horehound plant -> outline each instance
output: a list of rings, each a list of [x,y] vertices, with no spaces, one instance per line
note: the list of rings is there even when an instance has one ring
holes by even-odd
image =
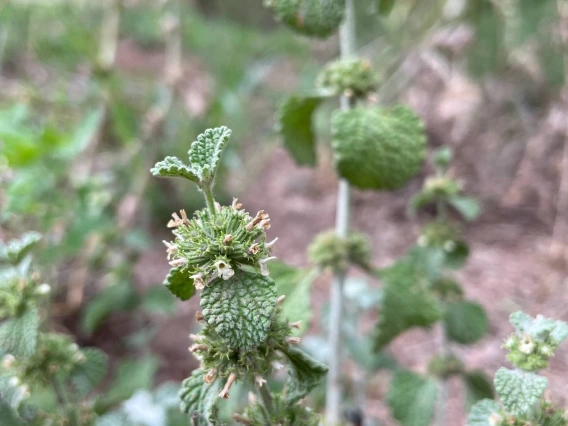
[[[355,0],[265,0],[265,4],[274,11],[276,18],[300,34],[324,38],[340,30],[340,59],[326,66],[318,79],[317,88],[311,92],[295,94],[283,101],[279,109],[277,128],[283,139],[284,144],[298,164],[312,166],[316,164],[316,145],[313,121],[314,112],[325,101],[340,98],[341,108],[333,113],[332,125],[334,163],[339,179],[335,230],[318,237],[310,250],[314,261],[321,269],[331,266],[335,276],[330,292],[329,341],[329,372],[326,391],[326,424],[334,426],[340,423],[342,395],[340,369],[342,364],[341,338],[344,284],[351,263],[369,269],[370,252],[368,242],[359,235],[352,235],[349,230],[350,202],[350,186],[368,190],[393,190],[401,187],[419,171],[424,153],[425,138],[422,123],[410,109],[401,106],[381,107],[374,105],[375,93],[380,86],[381,80],[373,70],[369,61],[356,57]],[[387,14],[395,3],[390,0],[379,2],[379,12]]]
[[[538,314],[535,319],[521,311],[511,314],[510,321],[516,331],[505,340],[503,347],[509,351],[508,358],[516,369],[501,368],[497,371],[494,380],[494,384],[500,403],[496,401],[487,399],[480,401],[473,406],[467,420],[467,426],[568,426],[568,415],[566,409],[560,407],[543,396],[548,383],[548,379],[535,373],[547,367],[550,359],[560,345],[568,336],[568,324],[564,322],[546,318]]]
[[[254,397],[243,415],[234,415],[235,421],[247,425],[317,425],[320,417],[299,403],[317,385],[327,372],[327,367],[313,359],[298,348],[299,338],[291,336],[292,330],[300,325],[283,317],[275,282],[270,277],[268,262],[275,258],[271,253],[276,240],[266,242],[266,231],[271,227],[269,215],[261,210],[255,215],[249,215],[235,198],[231,206],[221,206],[214,199],[212,191],[216,172],[222,152],[232,133],[227,127],[206,130],[193,142],[189,151],[189,165],[174,157],[167,157],[151,170],[155,176],[184,178],[196,184],[204,196],[206,207],[189,218],[184,210],[174,214],[167,226],[173,230],[174,241],[164,241],[171,269],[164,283],[173,294],[183,300],[188,300],[197,290],[201,291],[200,305],[203,310],[196,313],[196,320],[204,326],[198,334],[189,336],[195,342],[189,349],[202,364],[183,383],[180,392],[182,410],[190,415],[193,425],[218,425],[217,406],[220,400],[229,398],[230,387],[237,381],[247,382],[256,388],[259,398]],[[284,360],[288,363],[288,379],[283,393],[275,394],[268,389],[267,379]]]
[[[461,235],[459,224],[451,217],[455,211],[462,219],[471,220],[477,216],[479,208],[476,200],[464,194],[460,184],[448,174],[448,169],[451,159],[451,152],[447,147],[434,152],[433,159],[435,175],[426,179],[422,190],[410,202],[411,211],[434,209],[434,219],[423,226],[417,243],[404,258],[378,273],[383,285],[383,295],[379,307],[379,319],[373,337],[376,351],[383,350],[389,342],[412,327],[428,328],[440,323],[441,341],[438,354],[429,362],[427,375],[422,375],[403,369],[396,370],[387,396],[392,415],[404,426],[429,426],[434,418],[437,426],[446,425],[447,380],[458,376],[462,381],[465,389],[466,405],[486,397],[492,397],[492,390],[489,382],[481,371],[468,369],[455,353],[454,345],[471,345],[485,336],[488,326],[487,314],[480,305],[466,299],[462,287],[451,274],[451,270],[460,268],[464,265],[470,251]]]
[[[18,240],[13,240],[5,244],[0,242],[0,356],[2,360],[0,366],[0,418],[3,426],[24,426],[57,425],[82,426],[95,425],[97,414],[93,408],[95,400],[91,393],[106,373],[107,356],[96,348],[80,348],[69,335],[46,331],[45,318],[47,313],[46,304],[51,287],[41,281],[40,275],[32,266],[31,250],[40,241],[40,235],[31,231]]]

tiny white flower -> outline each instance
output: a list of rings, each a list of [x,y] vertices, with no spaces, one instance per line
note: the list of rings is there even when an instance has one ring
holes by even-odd
[[[30,395],[29,386],[25,385],[20,386],[18,389],[20,393],[23,398],[28,398]]]
[[[178,251],[178,246],[170,242],[164,240],[162,241],[167,248],[166,253],[167,251],[167,259],[170,260],[171,256]]]
[[[540,349],[541,353],[547,356],[552,356],[554,352],[551,346],[544,344]]]
[[[532,353],[535,347],[535,345],[533,341],[530,336],[526,335],[519,346],[519,350],[523,353],[528,354]]]
[[[49,294],[51,290],[51,286],[45,282],[37,287],[36,292],[39,295],[45,295]]]
[[[428,239],[426,236],[422,235],[418,237],[417,244],[421,247],[426,247],[428,244]]]
[[[258,387],[262,387],[267,382],[262,376],[258,375],[255,376],[255,381]]]
[[[10,354],[6,354],[2,359],[2,366],[7,369],[11,367],[14,363],[16,360],[14,356]]]
[[[187,262],[185,258],[180,258],[169,262],[170,265],[175,267],[185,265]]]
[[[217,269],[217,272],[219,276],[223,278],[223,280],[227,280],[233,276],[234,275],[234,271],[230,265],[226,262],[222,260],[219,260],[214,264]]]
[[[497,426],[502,424],[503,420],[503,419],[499,414],[495,413],[494,413],[489,417],[488,422],[491,426]]]
[[[20,379],[18,377],[14,376],[10,378],[8,383],[11,387],[15,387],[19,385],[20,383]]]
[[[203,274],[199,273],[197,274],[191,276],[191,277],[194,281],[194,285],[197,290],[203,290],[205,287],[205,283],[203,279]]]
[[[453,252],[456,248],[456,244],[455,242],[451,240],[447,240],[444,244],[444,250],[447,252]]]
[[[515,339],[511,336],[509,337],[508,337],[504,344],[504,347],[508,349],[510,349],[514,346],[515,342]]]
[[[75,343],[71,343],[69,347],[70,347],[71,351],[77,351],[79,350],[79,346]]]
[[[271,260],[275,259],[277,258],[273,256],[262,259],[261,258],[258,262],[260,268],[261,274],[261,275],[266,276],[270,275],[269,274],[269,270],[267,265],[266,264],[267,262]]]

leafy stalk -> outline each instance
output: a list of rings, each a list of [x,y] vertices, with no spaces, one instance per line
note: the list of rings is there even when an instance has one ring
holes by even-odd
[[[345,271],[338,271],[335,275],[331,290],[329,334],[328,338],[330,350],[328,379],[327,380],[325,417],[328,425],[334,426],[340,423],[341,387],[340,378],[341,356],[341,335],[343,304],[343,290],[346,277]],[[345,6],[345,17],[340,29],[340,45],[341,57],[345,59],[351,57],[355,52],[355,9],[354,0],[347,0]],[[349,225],[350,207],[350,186],[346,179],[339,180],[336,217],[336,232],[339,237],[343,238],[347,237]],[[341,99],[341,108],[345,110],[352,108],[348,97],[344,96]]]

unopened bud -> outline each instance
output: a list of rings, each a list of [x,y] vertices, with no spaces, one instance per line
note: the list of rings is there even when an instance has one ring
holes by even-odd
[[[16,360],[14,356],[10,354],[6,354],[2,359],[2,366],[7,369],[12,367],[14,363]]]
[[[288,324],[290,328],[301,329],[301,327],[302,321],[300,320],[301,321],[292,322]]]
[[[203,320],[204,320],[205,317],[203,315],[201,311],[197,311],[195,315],[196,321],[199,322]]]
[[[39,285],[36,290],[36,294],[41,295],[45,295],[49,294],[51,290],[51,286],[49,284],[45,283],[44,283],[40,285]]]
[[[296,345],[300,343],[301,339],[298,337],[289,337],[287,338],[286,339],[287,343]]]
[[[286,297],[285,295],[280,295],[282,296],[279,296],[276,302],[277,307],[279,305],[284,301]]]

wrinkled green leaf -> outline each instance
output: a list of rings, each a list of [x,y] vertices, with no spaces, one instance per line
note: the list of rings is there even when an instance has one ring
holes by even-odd
[[[548,382],[546,378],[533,373],[524,372],[519,370],[511,370],[504,368],[500,368],[496,373],[494,380],[494,385],[500,400],[507,411],[516,416],[526,416],[539,400],[547,386]]]
[[[499,404],[495,401],[489,399],[485,399],[478,402],[473,406],[469,415],[467,419],[467,426],[494,426],[490,421],[491,416],[498,416],[501,410]]]
[[[84,348],[80,350],[86,358],[84,362],[76,365],[70,374],[72,382],[76,391],[80,397],[83,397],[90,393],[100,382],[106,374],[108,359],[105,353],[98,349],[94,348]]]
[[[150,170],[153,175],[157,177],[180,177],[185,178],[199,184],[199,178],[190,167],[185,164],[178,158],[173,156],[168,156],[163,160],[159,162]]]
[[[568,336],[568,323],[558,320],[547,318],[540,315],[534,318],[524,312],[518,311],[510,315],[510,322],[515,328],[517,333],[521,336],[525,334],[529,335],[538,341],[543,342],[549,340],[553,344],[557,346],[561,344]]]
[[[469,301],[461,301],[457,302],[449,303],[448,302],[444,319],[445,332],[449,339],[455,342],[463,344],[470,344],[475,342],[482,338],[486,333],[488,328],[488,319],[485,310],[477,303]]]
[[[474,371],[466,372],[462,377],[466,392],[466,397],[465,399],[468,409],[481,400],[494,398],[494,394],[493,385],[489,377],[480,370],[476,370]]]
[[[192,279],[187,272],[182,269],[184,268],[180,266],[171,269],[163,283],[166,288],[175,296],[184,301],[188,300],[195,294],[196,290]]]
[[[409,371],[402,370],[395,373],[387,395],[387,400],[393,416],[396,419],[404,426],[429,426],[433,416],[438,393],[437,384],[436,379],[422,377]]]
[[[328,371],[328,367],[313,358],[303,351],[294,347],[287,347],[282,350],[290,362],[288,370],[288,379],[286,383],[287,389],[287,403],[291,405],[296,403],[310,393],[313,389],[319,385]]]
[[[423,123],[413,111],[406,107],[398,106],[391,109],[364,106],[360,106],[347,110],[336,111],[332,118],[333,149],[335,166],[339,175],[347,180],[353,185],[361,189],[392,190],[402,187],[419,172],[424,158],[426,140]]]
[[[26,357],[30,356],[35,352],[37,344],[40,321],[39,315],[37,309],[33,308],[25,311],[21,316],[10,318],[0,324],[0,352],[14,355],[16,357]]]
[[[191,416],[196,426],[210,426],[219,425],[217,418],[217,404],[223,381],[219,379],[212,384],[208,384],[204,382],[205,371],[198,369],[193,371],[191,376],[183,381],[179,394],[181,400],[180,409]]]
[[[284,100],[279,108],[277,116],[277,130],[282,136],[284,145],[294,159],[297,164],[303,166],[313,166],[317,163],[316,140],[313,123],[313,116],[314,112],[320,104],[329,97],[325,94],[308,94],[304,95],[293,95]]]
[[[277,298],[276,286],[273,280],[269,277],[256,273],[241,270],[226,281],[219,277],[212,282],[202,291],[200,304],[205,319],[226,342],[232,348],[248,349],[256,346],[265,340],[270,326]]]
[[[207,129],[204,133],[199,135],[196,141],[193,142],[189,151],[190,167],[194,174],[199,177],[200,184],[210,184],[214,178],[223,150],[231,135],[231,130],[224,126],[212,129]]]
[[[437,299],[428,289],[424,277],[411,261],[404,260],[381,272],[381,276],[384,282],[383,298],[379,307],[379,320],[374,333],[375,351],[379,351],[399,334],[412,327],[428,327],[440,319],[442,314]]]

